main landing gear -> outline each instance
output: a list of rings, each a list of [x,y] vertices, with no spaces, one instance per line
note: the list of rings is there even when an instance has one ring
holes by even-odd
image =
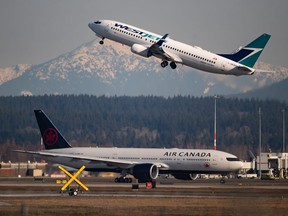
[[[161,63],[161,67],[166,68],[164,67],[168,66],[168,61],[164,61],[162,62]],[[170,66],[172,69],[176,69],[177,66],[175,62],[171,62],[170,65]]]
[[[168,62],[167,61],[163,61],[161,64],[161,67],[165,68],[168,64]]]
[[[123,177],[122,176],[120,177],[115,178],[114,182],[117,183],[132,183],[132,178],[129,178]]]
[[[225,178],[225,176],[222,176],[220,180],[220,184],[225,184],[226,183]]]

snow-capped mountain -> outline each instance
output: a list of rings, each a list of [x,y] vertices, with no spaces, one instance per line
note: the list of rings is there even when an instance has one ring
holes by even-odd
[[[31,65],[25,64],[19,64],[15,66],[2,69],[0,67],[0,85],[2,85],[2,84],[18,77],[22,75],[25,71],[31,67]]]
[[[94,40],[83,45],[74,50],[42,64],[31,66],[27,65],[13,67],[15,69],[0,69],[0,71],[6,71],[3,76],[1,72],[0,77],[0,95],[18,95],[25,94],[32,95],[55,94],[81,94],[104,95],[156,95],[160,96],[187,95],[201,96],[219,94],[224,95],[245,92],[275,83],[288,77],[288,68],[276,67],[263,63],[259,63],[257,67],[267,70],[275,70],[275,73],[266,73],[256,74],[252,76],[244,76],[238,77],[212,74],[192,69],[184,66],[178,65],[177,69],[173,70],[168,67],[164,69],[160,67],[160,61],[155,58],[144,58],[131,53],[128,47],[106,40],[104,45],[99,45],[98,40]]]

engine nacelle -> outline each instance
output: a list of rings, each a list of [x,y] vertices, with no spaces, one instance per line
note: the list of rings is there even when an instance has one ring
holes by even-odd
[[[158,167],[154,164],[136,164],[132,169],[132,173],[134,177],[142,182],[154,180],[158,177],[159,171]]]
[[[133,44],[131,48],[131,51],[134,53],[144,57],[150,57],[152,54],[150,50],[146,47],[142,45],[138,44]]]
[[[172,174],[176,179],[183,180],[196,180],[198,178],[198,174],[184,173],[174,173],[176,174]]]

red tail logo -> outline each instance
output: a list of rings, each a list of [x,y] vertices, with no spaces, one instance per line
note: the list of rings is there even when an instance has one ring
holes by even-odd
[[[55,145],[58,140],[58,132],[53,128],[49,128],[45,130],[43,135],[43,139],[44,143],[50,146],[51,146]]]

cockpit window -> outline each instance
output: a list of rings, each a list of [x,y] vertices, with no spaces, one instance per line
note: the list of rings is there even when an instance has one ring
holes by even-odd
[[[228,160],[226,161],[241,161],[237,158],[228,158],[229,157],[225,158]]]
[[[101,21],[95,21],[97,22],[93,22],[96,24],[101,24]]]

